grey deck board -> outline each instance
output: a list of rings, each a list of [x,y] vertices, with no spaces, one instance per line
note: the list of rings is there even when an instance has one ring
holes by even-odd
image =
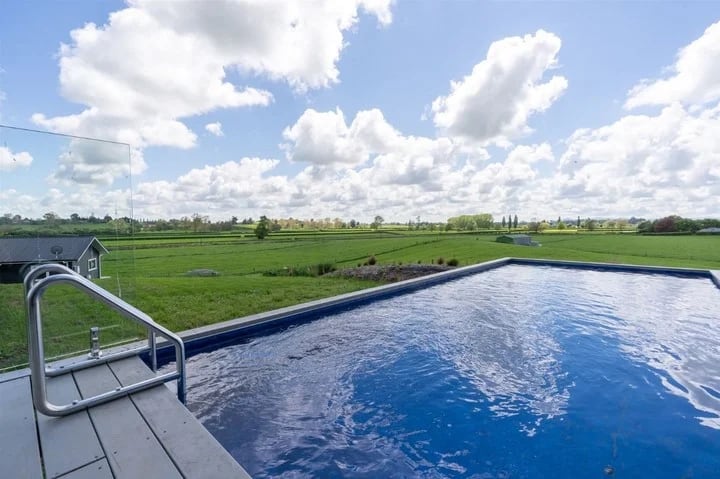
[[[32,400],[29,377],[25,377],[0,383],[0,452],[0,477],[19,479],[35,479],[43,477],[34,411]]]
[[[103,458],[60,477],[59,479],[113,479],[113,477],[107,459]]]
[[[48,417],[34,411],[30,377],[18,374],[2,374],[0,378],[0,479],[117,479],[145,477],[162,478],[250,478],[247,473],[187,409],[177,399],[175,394],[162,385],[63,417]],[[67,404],[75,400],[111,390],[121,385],[149,377],[153,374],[137,357],[109,364],[102,364],[47,380],[48,398],[54,404]]]
[[[103,452],[91,422],[87,411],[83,411],[64,417],[50,417],[37,413],[38,428],[43,452],[43,459],[47,478],[51,479],[96,461],[104,456]],[[71,374],[67,374],[59,377],[49,378],[47,383],[48,397],[51,402],[58,405],[71,403],[75,399],[81,398]]]
[[[222,446],[177,399],[169,389],[161,386],[133,394],[132,400],[162,443],[186,479],[200,478],[217,479],[232,478],[251,478],[247,473]],[[123,385],[129,384],[152,377],[152,372],[139,358],[133,357],[111,363],[110,367]]]
[[[118,479],[126,478],[133,479],[141,477],[164,478],[181,478],[181,475],[128,396],[91,408],[89,412],[113,474]],[[113,389],[120,384],[106,365],[74,372],[75,379],[82,395],[86,397]]]

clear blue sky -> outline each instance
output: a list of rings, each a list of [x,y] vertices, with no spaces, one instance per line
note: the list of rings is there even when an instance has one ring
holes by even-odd
[[[114,1],[4,2],[0,10],[0,123],[131,143],[134,215],[148,217],[206,214],[214,218],[241,216],[372,218],[376,213],[400,222],[416,216],[438,221],[462,213],[518,214],[522,219],[585,216],[720,216],[720,143],[711,139],[720,134],[720,2],[373,2],[295,2],[274,6],[227,2],[154,2],[138,0],[127,3]],[[39,216],[46,211],[106,214],[128,208],[130,182],[127,149],[0,129],[0,212]]]

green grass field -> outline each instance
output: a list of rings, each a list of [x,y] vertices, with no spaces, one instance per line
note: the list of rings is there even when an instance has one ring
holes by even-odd
[[[101,285],[135,305],[172,330],[178,331],[368,287],[377,284],[341,278],[268,276],[262,273],[289,268],[301,268],[321,263],[334,263],[338,268],[355,266],[374,254],[380,264],[399,263],[432,263],[439,258],[459,260],[461,266],[509,256],[521,257],[720,269],[720,236],[643,236],[620,234],[546,234],[533,237],[543,246],[535,248],[495,243],[495,235],[387,231],[375,232],[275,234],[263,241],[240,235],[162,236],[104,241],[111,252],[103,261],[103,274],[110,277],[99,281]],[[87,349],[89,327],[95,325],[102,327],[102,344],[140,337],[143,331],[64,286],[48,291],[44,313],[45,346],[48,357]],[[26,361],[26,326],[20,285],[1,285],[0,294],[2,338],[0,342],[0,369]],[[220,274],[215,277],[187,277],[188,270],[210,268]]]

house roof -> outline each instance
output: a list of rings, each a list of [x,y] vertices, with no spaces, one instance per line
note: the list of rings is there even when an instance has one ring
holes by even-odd
[[[720,228],[716,227],[710,227],[702,229],[696,232],[700,233],[720,233]]]
[[[107,249],[102,245],[98,239],[92,236],[59,236],[57,237],[22,237],[0,238],[0,263],[26,263],[48,261],[77,261],[91,245],[101,253],[109,253]]]
[[[514,239],[524,239],[531,238],[530,235],[524,234],[506,234],[504,235],[499,236],[502,237],[506,237]]]

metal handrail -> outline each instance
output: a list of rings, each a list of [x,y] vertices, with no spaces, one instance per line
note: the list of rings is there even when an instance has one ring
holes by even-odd
[[[63,416],[85,408],[100,404],[130,393],[136,392],[172,380],[177,380],[177,394],[180,401],[185,403],[185,353],[183,341],[171,331],[158,324],[146,314],[66,267],[58,264],[45,264],[32,269],[24,278],[28,319],[29,356],[32,375],[33,400],[38,411],[49,416]],[[41,299],[45,290],[53,284],[68,284],[105,304],[125,317],[145,326],[148,330],[148,346],[108,355],[102,358],[86,360],[66,368],[46,369],[42,336]],[[162,336],[175,346],[176,371],[164,374],[88,398],[74,401],[70,404],[58,405],[50,403],[47,397],[47,377],[61,374],[140,353],[149,350],[151,354],[151,360],[156,366],[156,333]],[[43,274],[56,273],[41,279]]]
[[[94,366],[100,363],[113,361],[149,352],[151,368],[155,373],[157,370],[157,361],[155,332],[151,328],[147,328],[147,333],[148,341],[146,346],[127,349],[106,355],[101,357],[74,363],[70,365],[62,365],[56,368],[45,365],[45,375],[49,377],[55,377],[72,371],[79,370]],[[26,309],[29,304],[28,297],[29,291],[32,286],[41,276],[55,273],[78,274],[69,268],[60,264],[54,263],[47,263],[35,266],[30,270],[26,274],[23,282],[25,291]],[[29,308],[27,312],[29,319],[30,317]],[[30,337],[30,331],[28,328],[28,337]],[[32,341],[29,346],[32,347]],[[79,274],[78,277],[83,278]]]

